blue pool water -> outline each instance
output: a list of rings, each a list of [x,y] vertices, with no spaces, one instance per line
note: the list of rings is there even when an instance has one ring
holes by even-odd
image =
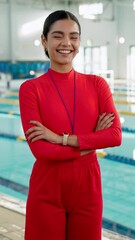
[[[14,112],[19,113],[19,111],[18,104],[8,103],[0,103],[0,112],[4,111],[7,112]]]
[[[135,167],[117,162],[104,159],[100,159],[99,161],[100,163],[102,175],[103,190],[104,202],[104,217],[105,217],[115,222],[117,222],[121,224],[130,228],[135,229],[135,188],[133,183],[135,183]]]
[[[12,196],[26,201],[27,193],[22,190],[21,186],[29,188],[28,187],[29,179],[32,166],[34,162],[34,159],[26,143],[12,139],[5,138],[1,137],[0,140],[0,151],[2,158],[1,156],[0,169],[0,177],[1,179],[0,192],[11,195]],[[15,188],[16,184],[20,184],[20,186],[18,185],[18,189]],[[6,179],[7,180],[11,181],[8,183],[6,183]]]

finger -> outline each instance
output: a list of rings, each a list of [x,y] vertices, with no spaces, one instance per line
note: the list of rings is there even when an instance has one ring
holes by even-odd
[[[109,120],[103,124],[102,127],[104,129],[110,127],[113,123],[114,122]],[[112,118],[112,120],[113,120],[113,119]]]
[[[41,127],[34,126],[34,127],[29,128],[25,133],[25,135],[27,135],[33,132],[41,130]]]
[[[110,127],[112,125],[114,117],[112,117],[110,118],[105,121],[104,121],[101,123],[97,125],[97,128],[98,130],[101,129],[99,130],[103,129],[108,128],[108,125]]]
[[[41,136],[41,134],[43,138],[43,132],[41,131],[37,131],[39,132],[34,132],[29,135],[27,139],[27,141],[30,141],[34,138],[38,136]]]
[[[101,125],[107,122],[109,122],[115,118],[115,116],[110,114],[106,116],[101,120],[99,122]]]
[[[98,123],[96,124],[101,124],[105,122],[103,121],[107,121],[105,120],[109,118],[108,114],[107,116],[106,113],[103,113],[103,114],[99,116]]]
[[[114,123],[112,122],[108,123],[109,124],[105,127],[108,128]]]
[[[28,122],[31,124],[33,124],[37,126],[43,126],[39,121],[31,120]]]
[[[101,120],[105,117],[106,113],[105,111],[104,114],[103,112],[100,116],[99,114],[99,120]]]
[[[101,123],[102,125],[102,122],[106,114],[107,113],[103,113],[103,114],[99,116],[99,118],[97,122],[97,128]]]
[[[113,117],[106,118],[103,123],[106,124],[107,124],[112,121],[115,117],[116,116],[111,116]]]
[[[34,137],[30,140],[28,141],[33,142],[34,142],[38,140],[43,140],[43,135],[41,135],[43,134],[39,135],[35,137]],[[45,139],[44,138],[44,140],[45,140]]]
[[[115,117],[113,113],[109,114],[103,119],[107,119],[105,120],[112,118],[114,118]]]
[[[106,120],[112,117],[114,117],[114,114],[112,113],[107,115],[102,119],[105,120]]]
[[[114,123],[112,122],[111,122],[104,126],[104,129],[106,129],[110,127],[112,127],[110,126]]]
[[[35,135],[43,133],[43,130],[39,128],[34,130],[30,132],[29,132],[26,134],[24,135],[28,138],[31,138],[31,136],[37,136]]]

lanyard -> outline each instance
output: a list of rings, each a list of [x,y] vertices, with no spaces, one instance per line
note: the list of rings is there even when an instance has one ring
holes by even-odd
[[[66,104],[58,87],[49,69],[48,72],[53,83],[55,87],[62,102],[67,113],[70,123],[71,128],[72,130],[72,134],[74,134],[74,123],[75,119],[76,105],[76,73],[74,70],[74,101],[73,116],[73,122],[70,115]]]

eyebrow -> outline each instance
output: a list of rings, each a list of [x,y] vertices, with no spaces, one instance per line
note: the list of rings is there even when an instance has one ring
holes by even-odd
[[[50,34],[59,34],[63,35],[64,33],[61,31],[54,31]],[[78,32],[71,32],[70,35],[80,35],[80,33]]]

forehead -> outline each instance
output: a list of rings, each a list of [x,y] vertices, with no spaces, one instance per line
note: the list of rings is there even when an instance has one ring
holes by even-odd
[[[76,32],[79,33],[79,29],[78,24],[74,21],[70,19],[64,19],[62,20],[58,20],[51,25],[50,30],[49,32],[52,33],[54,31],[70,32],[68,33],[72,32]]]

